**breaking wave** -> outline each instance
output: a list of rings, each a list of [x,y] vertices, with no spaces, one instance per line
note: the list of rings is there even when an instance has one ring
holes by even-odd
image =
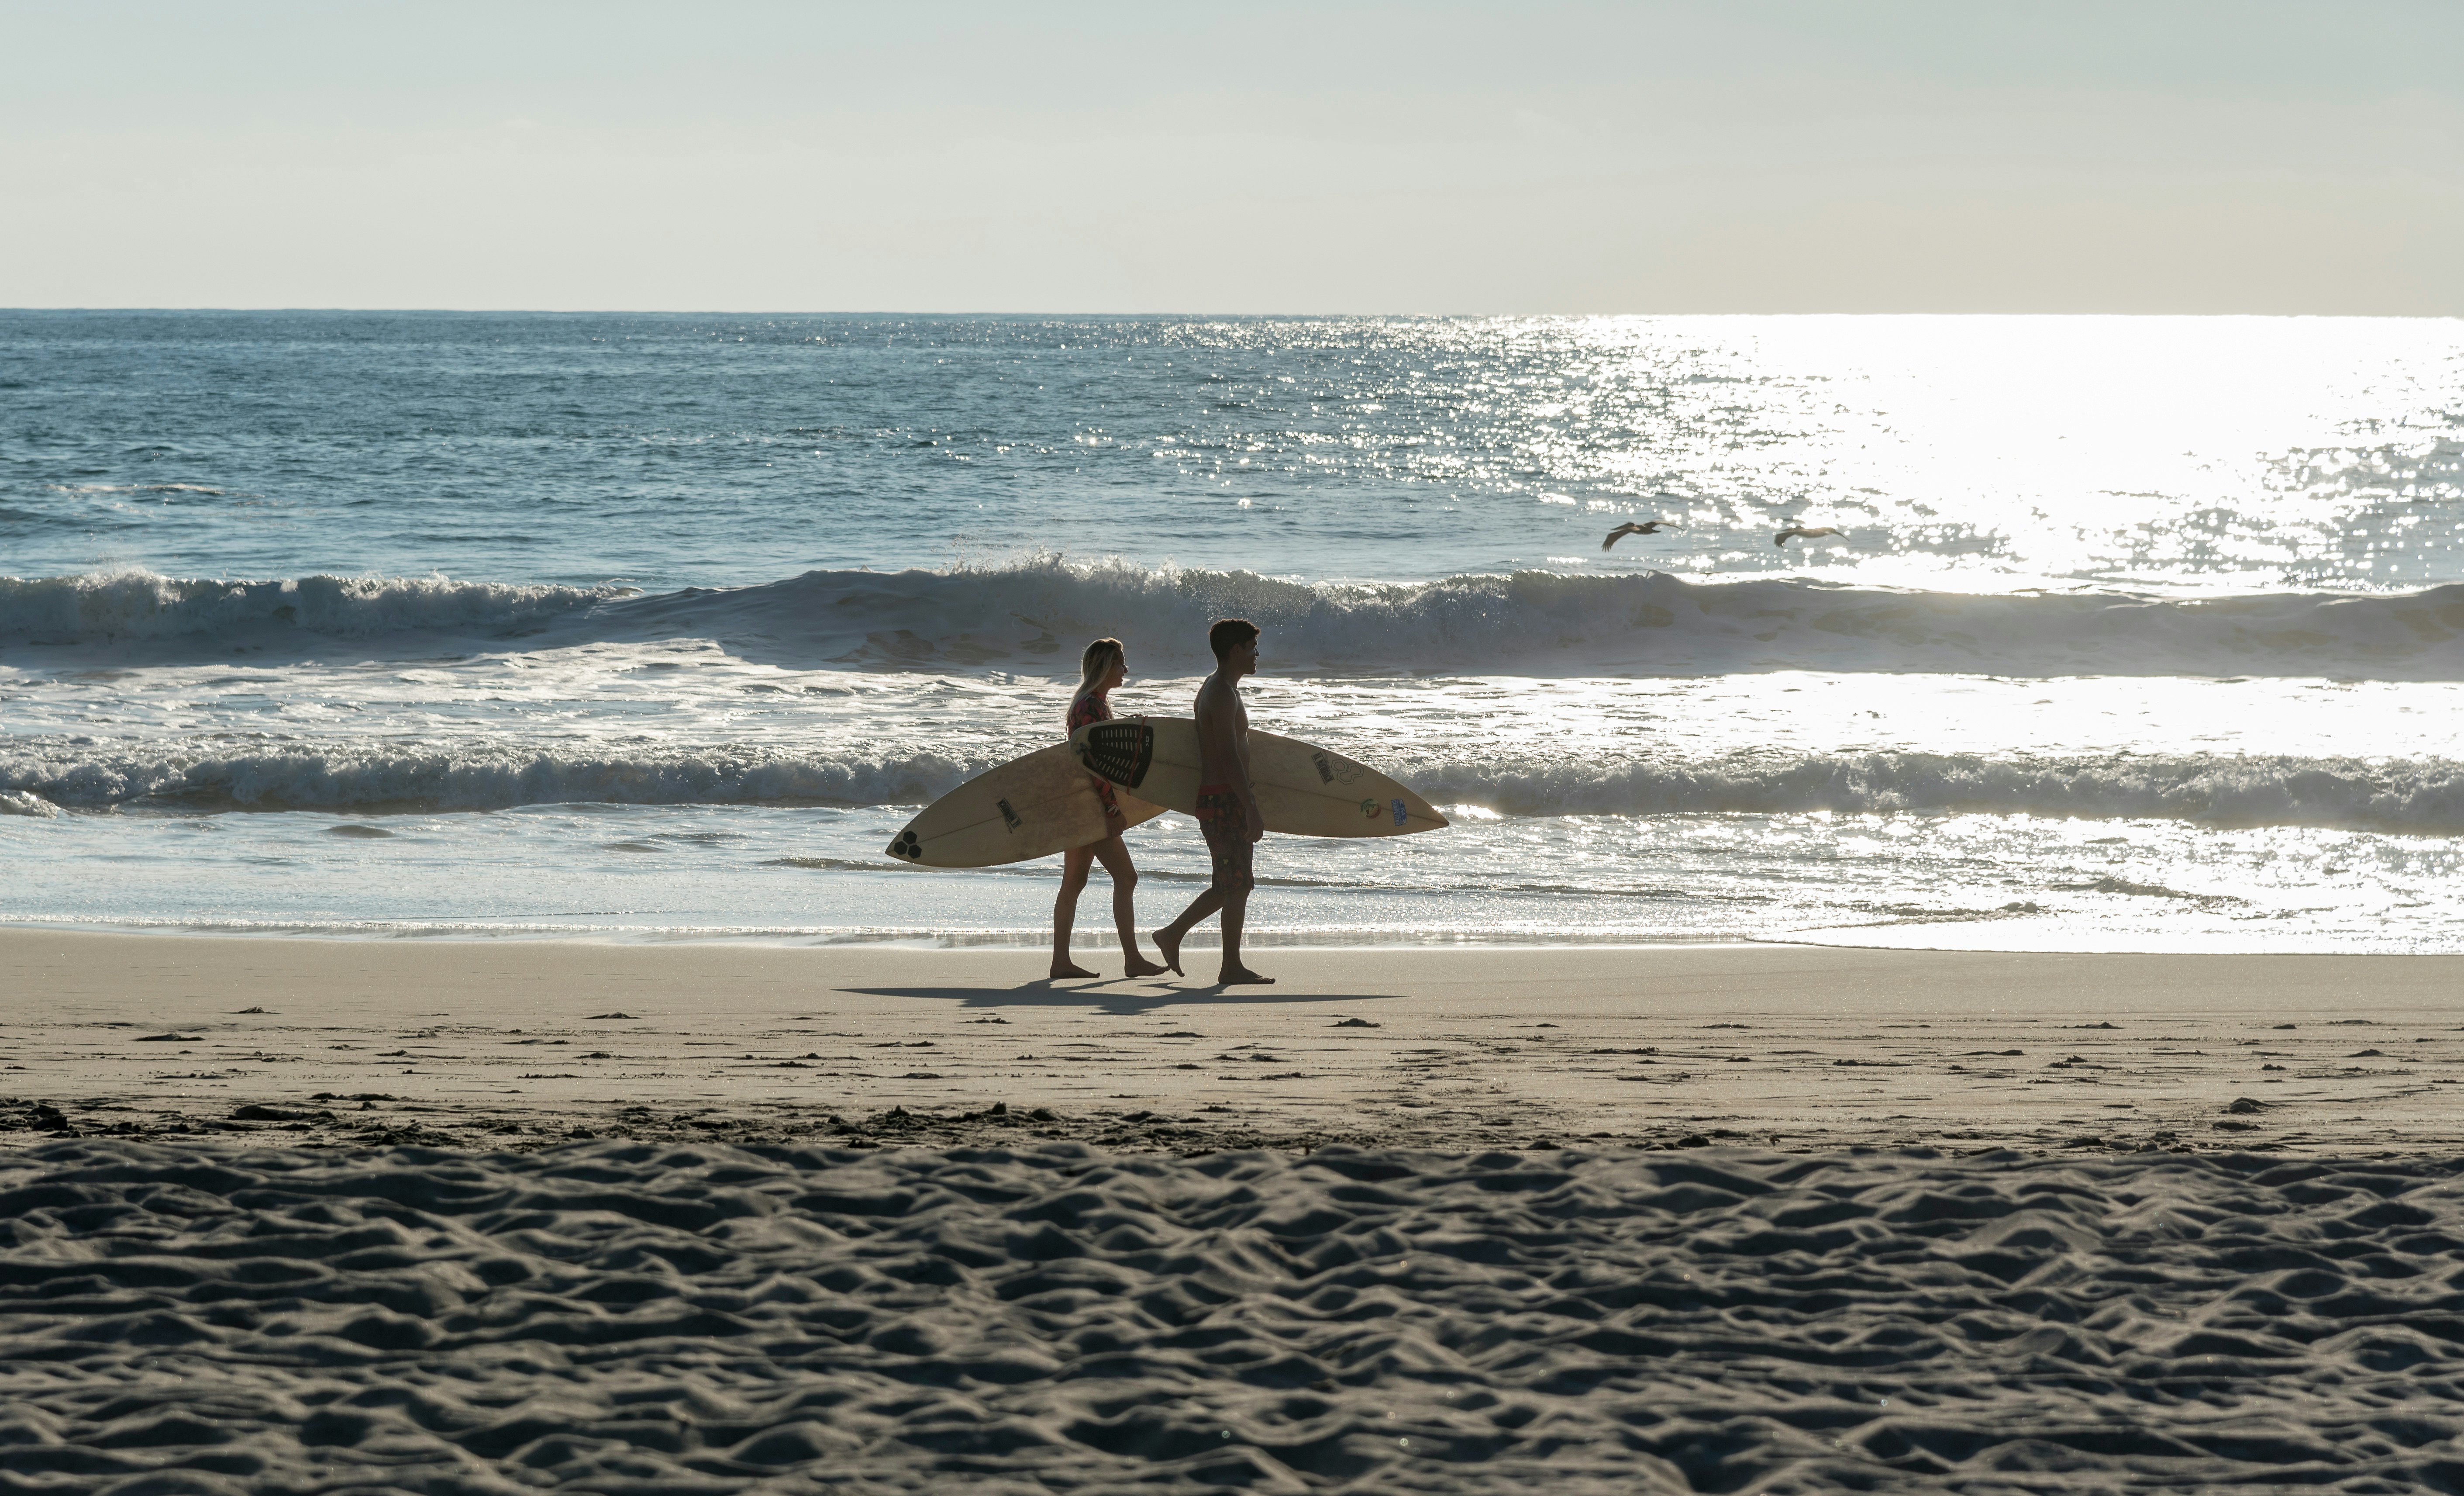
[[[529,628],[627,593],[630,589],[504,585],[428,579],[347,578],[324,575],[279,581],[177,579],[135,569],[67,577],[26,579],[0,577],[0,645],[83,645],[181,640],[206,645],[253,643],[300,635],[363,639],[390,635],[452,634],[501,635]]]
[[[1209,621],[1238,614],[1263,626],[1269,668],[1355,673],[1692,674],[1787,669],[1942,671],[2013,675],[2255,675],[2464,680],[2464,583],[2406,594],[2278,593],[2196,599],[2086,592],[1972,594],[1851,587],[1793,577],[1701,582],[1660,573],[1582,577],[1532,571],[1403,584],[1297,583],[1251,574],[1045,558],[1008,566],[895,572],[820,570],[759,586],[644,595],[612,584],[595,588],[320,576],[276,582],[178,580],[144,572],[0,582],[0,646],[171,647],[220,654],[240,646],[309,647],[326,636],[379,649],[385,635],[432,649],[437,636],[522,640],[525,649],[606,640],[711,637],[750,658],[804,667],[1067,674],[1087,637],[1117,635],[1149,665],[1200,663]]]
[[[2406,595],[2278,594],[2189,601],[2111,593],[1978,595],[1855,588],[1792,578],[1703,583],[1662,574],[1584,578],[1539,572],[1458,576],[1421,584],[1300,584],[1253,574],[1047,561],[993,569],[878,574],[819,571],[764,587],[637,598],[601,607],[593,619],[607,626],[702,634],[841,664],[893,669],[999,668],[1043,670],[1070,665],[1085,637],[1119,636],[1144,659],[1198,661],[1211,619],[1243,615],[1266,629],[1265,654],[1275,669],[1570,674],[1593,672],[1695,673],[1801,668],[2042,674],[2345,675],[2464,679],[2464,584]]]
[[[0,764],[0,790],[29,793],[55,806],[90,810],[141,805],[197,810],[418,812],[486,811],[559,803],[847,805],[922,804],[994,764],[955,760],[932,753],[869,758],[762,752],[678,752],[634,757],[458,748],[411,753],[316,750],[226,755],[179,751],[79,761],[54,759]]]
[[[1440,806],[1475,805],[1512,816],[1757,814],[2012,814],[2054,817],[2167,820],[2223,827],[2294,825],[2435,836],[2464,835],[2464,762],[2440,759],[2397,761],[2194,754],[2044,758],[1900,752],[1744,754],[1692,762],[1661,760],[1610,764],[1426,759],[1398,763],[1397,774]],[[413,812],[498,810],[559,803],[913,806],[928,802],[998,760],[925,751],[867,756],[751,749],[680,750],[639,756],[446,748],[424,752],[305,751],[220,754],[180,750],[89,759],[62,755],[0,762],[0,802],[26,813],[144,806],[200,810]]]

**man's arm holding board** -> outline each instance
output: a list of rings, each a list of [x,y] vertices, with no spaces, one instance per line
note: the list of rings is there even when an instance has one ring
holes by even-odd
[[[1248,820],[1249,837],[1252,842],[1263,840],[1265,827],[1263,810],[1255,796],[1247,740],[1248,717],[1244,703],[1236,687],[1227,689],[1234,724],[1231,736],[1239,773],[1238,784]]]

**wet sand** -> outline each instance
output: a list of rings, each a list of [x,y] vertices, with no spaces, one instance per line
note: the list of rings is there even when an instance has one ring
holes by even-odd
[[[0,1013],[0,1128],[44,1132],[335,1146],[538,1147],[581,1136],[886,1146],[1051,1139],[1185,1154],[1228,1148],[1747,1145],[1824,1150],[1853,1146],[2125,1150],[2441,1150],[2464,1140],[2452,1090],[2464,1075],[2464,956],[2057,955],[1863,950],[1770,945],[1626,949],[1260,950],[1253,963],[1282,978],[1275,988],[1214,989],[1211,951],[1193,952],[1190,980],[1045,982],[1038,950],[221,939],[0,930],[11,1002]]]

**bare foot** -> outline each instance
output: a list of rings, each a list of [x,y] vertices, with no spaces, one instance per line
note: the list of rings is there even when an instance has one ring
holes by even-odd
[[[1263,975],[1243,967],[1224,969],[1219,975],[1219,985],[1273,985],[1277,979]]]
[[[1169,969],[1164,966],[1150,962],[1139,956],[1133,954],[1127,957],[1125,969],[1125,977],[1133,978],[1162,974]]]
[[[1167,969],[1175,975],[1184,975],[1179,959],[1180,937],[1173,934],[1168,930],[1156,930],[1153,938]]]
[[[1099,973],[1080,967],[1072,962],[1065,961],[1055,961],[1050,971],[1050,979],[1096,977]]]

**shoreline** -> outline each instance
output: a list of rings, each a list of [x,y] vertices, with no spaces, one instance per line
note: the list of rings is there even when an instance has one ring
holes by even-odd
[[[659,926],[454,925],[427,926],[406,921],[367,922],[363,926],[278,924],[209,926],[133,922],[123,925],[37,919],[0,920],[0,932],[116,937],[376,943],[392,941],[487,945],[502,942],[619,947],[704,946],[778,949],[1050,950],[1049,927],[969,930],[829,929]],[[1514,950],[1660,949],[1669,947],[1823,944],[1788,938],[1693,932],[1661,935],[1634,931],[1595,934],[1574,931],[1337,931],[1287,928],[1249,932],[1243,939],[1252,948],[1319,951],[1479,949]],[[1119,941],[1110,928],[1074,931],[1073,949],[1117,951]],[[1185,949],[1220,949],[1220,936],[1210,925],[1191,931]],[[1837,926],[1808,931],[1834,934]]]
[[[2070,940],[2007,946],[1948,937],[1994,926],[1992,921],[1952,918],[1936,921],[1887,920],[1864,925],[1808,926],[1776,935],[1695,931],[1656,934],[1639,931],[1329,930],[1286,927],[1247,932],[1245,944],[1255,949],[1312,953],[1635,951],[1748,947],[1925,954],[2258,959],[2464,959],[2464,952],[2414,949],[2258,950],[2220,948],[2197,933],[2163,942],[2143,934],[2136,944],[2101,946],[2092,928]],[[701,948],[820,951],[1029,953],[1052,949],[1048,928],[929,930],[675,926],[427,925],[395,920],[350,925],[112,923],[35,919],[0,922],[0,933],[162,940],[298,942],[336,945],[559,945],[617,949]],[[1074,931],[1073,949],[1082,952],[1116,953],[1119,942],[1110,928]],[[1220,939],[1210,925],[1191,932],[1185,950],[1219,950]],[[1943,932],[1936,945],[1877,937],[1918,930]]]
[[[1037,1138],[1185,1152],[1246,1147],[1666,1147],[1690,1141],[1816,1150],[1868,1146],[2336,1150],[2464,1149],[2464,1123],[2446,1087],[2464,1083],[2464,1035],[2453,1018],[2464,955],[2056,955],[1748,944],[1561,949],[1280,948],[1257,960],[1281,985],[1219,991],[1203,980],[1046,982],[1034,950],[497,941],[341,941],[0,930],[0,958],[17,1000],[0,1029],[0,1140],[18,1145],[59,1133],[322,1147],[537,1148],[581,1136],[958,1146]]]

